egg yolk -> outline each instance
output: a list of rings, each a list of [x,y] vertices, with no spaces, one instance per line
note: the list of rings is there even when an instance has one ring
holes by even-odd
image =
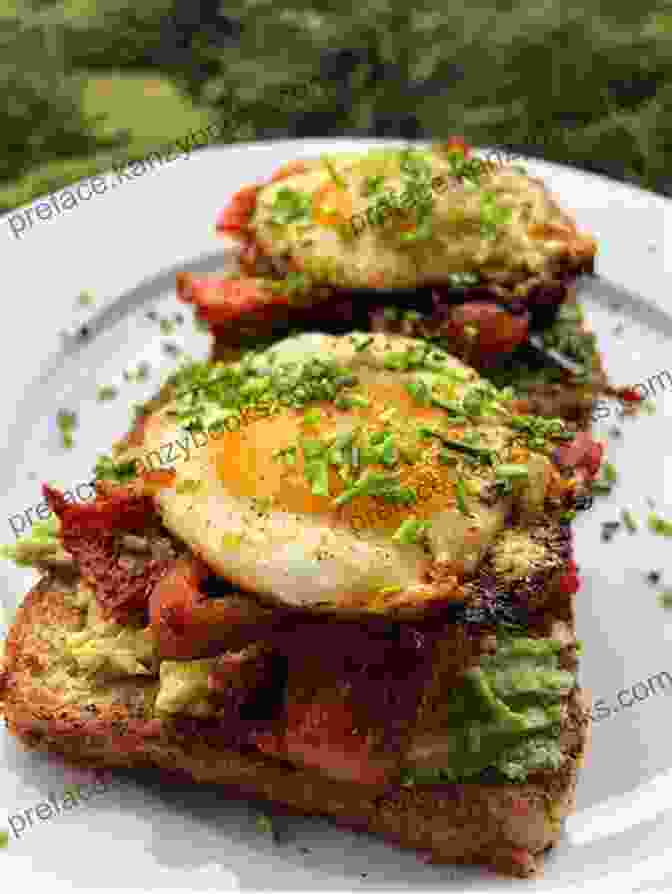
[[[359,425],[365,426],[369,434],[376,431],[391,431],[399,445],[404,442],[403,427],[415,435],[417,423],[433,425],[445,432],[446,413],[441,409],[420,406],[399,383],[378,382],[369,385],[363,393],[370,405],[341,411],[331,402],[314,403],[302,410],[288,409],[270,416],[250,416],[238,430],[224,433],[209,445],[209,455],[219,479],[231,495],[258,499],[268,503],[270,509],[298,514],[328,515],[357,529],[371,528],[394,529],[408,516],[426,517],[454,505],[454,469],[437,461],[438,446],[435,440],[418,441],[421,454],[417,462],[409,464],[402,461],[397,466],[370,465],[365,468],[397,477],[401,487],[412,487],[416,492],[418,500],[408,506],[388,502],[382,497],[356,496],[339,508],[333,502],[348,486],[339,475],[337,467],[328,465],[329,496],[314,495],[306,475],[301,439],[326,441]],[[284,449],[296,447],[294,464],[289,463],[277,454]],[[379,415],[390,412],[390,408],[397,409],[388,428]],[[319,409],[319,419],[313,425],[304,417],[314,415]],[[463,429],[456,425],[453,436],[459,438]],[[355,479],[362,472],[355,470]]]

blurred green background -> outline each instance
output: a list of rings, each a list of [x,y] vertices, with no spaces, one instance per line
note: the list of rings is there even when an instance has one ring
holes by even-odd
[[[221,141],[340,135],[421,138],[463,134],[473,143],[505,146],[524,153],[567,162],[672,195],[672,4],[618,0],[538,0],[530,5],[509,0],[476,0],[463,9],[444,0],[370,0],[356,5],[336,0],[282,3],[261,0],[0,0],[0,210],[9,210],[40,195],[129,158],[140,158],[210,121],[218,124]]]

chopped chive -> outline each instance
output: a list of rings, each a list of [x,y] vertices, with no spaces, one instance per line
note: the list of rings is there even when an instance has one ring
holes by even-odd
[[[302,421],[304,425],[317,425],[320,421],[322,417],[322,412],[318,409],[307,410],[304,414]]]
[[[78,421],[77,414],[73,411],[60,409],[57,414],[57,423],[61,436],[62,445],[67,449],[71,449],[74,445],[73,431],[77,428]]]
[[[604,480],[612,484],[616,482],[618,477],[616,468],[613,464],[609,462],[605,462],[602,469],[603,475]]]
[[[357,336],[353,335],[351,338],[356,352],[360,352],[366,349],[374,340],[374,336],[366,337],[361,337],[361,342]]]
[[[288,465],[296,465],[297,446],[289,446],[275,450],[271,457],[275,460],[283,459]]]
[[[322,157],[323,164],[324,163],[328,170],[332,180],[342,189],[346,189],[347,185],[345,181],[337,172],[332,162],[326,155]]]
[[[90,306],[94,303],[94,299],[90,292],[86,291],[82,291],[78,296],[77,302],[81,306]]]
[[[503,464],[496,467],[495,472],[496,476],[500,478],[504,478],[512,480],[518,480],[527,479],[529,476],[529,470],[527,466],[520,464]]]
[[[393,541],[407,545],[415,544],[419,543],[430,526],[429,522],[424,522],[410,517],[402,522],[392,537]]]
[[[460,512],[465,515],[470,515],[466,500],[466,489],[464,479],[458,476],[455,483],[455,490],[457,506]]]
[[[627,509],[622,509],[621,514],[622,519],[629,533],[634,533],[638,530],[639,526],[638,522],[632,513]]]
[[[197,493],[201,488],[203,482],[193,479],[185,479],[177,483],[175,489],[176,493],[181,495]]]
[[[234,534],[229,532],[222,535],[221,540],[221,546],[225,549],[235,549],[239,547],[242,541],[242,534]]]
[[[666,520],[662,518],[654,513],[650,513],[647,520],[649,529],[654,533],[667,537],[672,537],[672,522]]]
[[[395,407],[390,407],[378,416],[380,420],[386,423],[391,421],[397,414],[399,410]]]
[[[97,401],[102,402],[114,399],[118,394],[118,390],[115,386],[111,386],[99,386],[97,393]]]
[[[5,830],[0,830],[0,848],[4,848],[8,846],[9,840],[9,833]]]
[[[394,594],[402,591],[403,588],[399,585],[391,585],[379,589],[378,594],[382,596]]]
[[[161,333],[165,335],[172,335],[175,329],[175,325],[173,321],[168,318],[162,318],[160,321],[160,329]]]
[[[669,589],[664,591],[658,595],[658,601],[661,607],[665,609],[672,609],[672,590]]]
[[[255,827],[259,833],[267,835],[274,835],[274,829],[271,817],[263,813],[257,815],[255,822]]]

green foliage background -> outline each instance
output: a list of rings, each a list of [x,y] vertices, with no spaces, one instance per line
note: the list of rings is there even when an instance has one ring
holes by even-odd
[[[140,157],[211,120],[219,123],[223,141],[336,135],[441,138],[457,132],[475,144],[496,144],[605,173],[672,196],[672,5],[646,0],[639,5],[617,0],[536,0],[532,4],[505,0],[476,0],[463,8],[443,0],[367,0],[366,5],[330,0],[280,3],[265,0],[89,0],[0,0],[0,210],[6,210],[126,158]]]

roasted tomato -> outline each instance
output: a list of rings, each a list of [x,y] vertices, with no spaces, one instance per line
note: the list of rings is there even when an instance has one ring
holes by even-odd
[[[449,320],[449,328],[458,339],[468,342],[475,353],[485,358],[511,352],[527,338],[529,326],[529,317],[526,313],[514,315],[493,302],[474,301],[457,305],[451,309]]]
[[[259,631],[269,623],[272,611],[241,595],[235,594],[218,598],[210,598],[200,590],[200,585],[209,572],[203,564],[192,558],[177,561],[154,588],[149,600],[150,625],[158,642],[160,658],[187,659],[204,655],[214,646],[226,649],[239,649],[259,636]]]
[[[256,205],[258,186],[246,186],[234,194],[229,204],[219,214],[216,220],[216,228],[218,232],[224,232],[236,235],[246,229],[252,213]]]
[[[390,761],[372,755],[370,747],[365,736],[354,728],[353,714],[348,705],[335,695],[318,701],[304,702],[290,701],[287,707],[287,728],[284,734],[260,733],[255,736],[255,743],[262,752],[310,767],[318,768],[327,775],[338,780],[377,785],[384,784],[388,779],[391,769]]]
[[[251,314],[261,314],[281,306],[288,306],[291,300],[286,294],[276,293],[263,287],[262,280],[251,278],[227,279],[212,276],[197,277],[189,273],[179,273],[176,278],[177,282],[177,295],[180,300],[194,304],[197,309],[197,316],[214,326],[227,326],[233,324],[242,317]]]

